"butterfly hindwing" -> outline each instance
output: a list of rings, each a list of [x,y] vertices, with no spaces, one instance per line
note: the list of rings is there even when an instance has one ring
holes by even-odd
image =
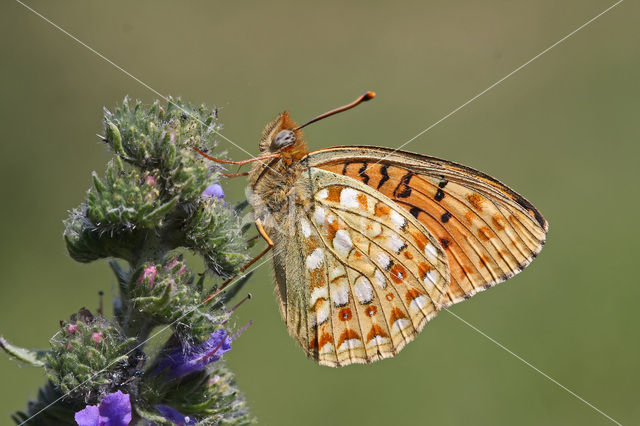
[[[449,285],[449,270],[443,248],[418,220],[387,197],[354,179],[314,168],[301,175],[294,186],[297,202],[291,225],[293,236],[276,240],[275,253],[280,242],[288,248],[276,258],[276,277],[279,289],[285,288],[286,302],[281,304],[290,331],[309,355],[322,364],[335,366],[369,362],[394,355],[420,331],[445,303]]]
[[[526,200],[509,188],[489,176],[464,166],[430,157],[378,147],[354,146],[325,149],[309,154],[309,165],[355,179],[389,197],[392,201],[406,210],[427,228],[438,240],[446,253],[451,273],[451,282],[446,304],[455,303],[516,274],[529,264],[541,249],[545,239],[547,223],[537,210]]]

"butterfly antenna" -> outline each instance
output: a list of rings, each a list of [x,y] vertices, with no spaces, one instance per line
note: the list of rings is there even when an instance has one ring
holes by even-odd
[[[253,297],[251,293],[248,293],[246,297],[244,298],[229,310],[228,313],[230,314],[232,313],[245,302]]]
[[[242,327],[232,336],[232,340],[234,340],[238,338],[243,332],[253,324],[253,322],[251,319],[249,322]]]
[[[205,362],[209,360],[211,357],[215,355],[217,351],[221,348],[226,339],[224,337],[217,346],[211,351],[204,355],[201,359],[201,361]]]
[[[231,315],[234,311],[240,307],[243,303],[252,298],[252,294],[248,292],[247,296],[240,301],[228,311],[227,310],[227,314]],[[229,320],[229,318],[228,318],[222,322],[223,325],[227,323]]]
[[[294,129],[294,130],[299,130],[313,123],[323,119],[341,112],[346,111],[355,107],[361,103],[369,100],[375,98],[375,92],[369,91],[359,97],[353,102],[324,113],[316,117],[304,124]]]

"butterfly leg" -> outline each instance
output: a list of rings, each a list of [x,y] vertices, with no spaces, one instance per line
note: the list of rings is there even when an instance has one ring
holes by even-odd
[[[261,221],[258,218],[255,223],[259,233],[267,243],[268,245],[263,251],[247,263],[240,268],[240,271],[243,272],[261,258],[273,248],[274,244],[264,229]],[[228,285],[236,278],[237,274],[236,274],[223,283],[222,285],[206,298],[203,300],[203,304],[206,304],[216,296]]]
[[[210,156],[202,151],[196,147],[192,147],[196,152],[202,156],[210,160],[218,163],[227,164],[244,165],[253,162],[274,158],[281,156],[280,152],[257,157],[239,161],[228,160],[218,159]]]
[[[248,176],[249,174],[249,172],[244,172],[240,173],[221,173],[224,177],[231,178],[244,176]]]

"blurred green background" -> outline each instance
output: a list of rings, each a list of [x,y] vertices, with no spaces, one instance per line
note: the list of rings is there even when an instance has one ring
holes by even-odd
[[[311,149],[343,144],[374,144],[395,148],[612,4],[607,1],[420,1],[370,2],[73,1],[55,2],[30,0],[28,4],[161,93],[220,107],[225,135],[251,153],[257,153],[257,139],[265,123],[286,108],[299,122],[346,102],[367,90],[376,90],[378,97],[360,108],[309,127],[306,133]],[[452,310],[623,424],[640,424],[638,302],[638,245],[640,98],[640,6],[628,0],[410,144],[406,149],[458,161],[496,176],[536,203],[551,224],[548,243],[540,256],[524,273]],[[94,135],[101,132],[102,106],[113,107],[127,94],[150,103],[156,95],[16,2],[4,1],[0,6],[1,97],[0,192],[0,333],[18,345],[45,348],[59,321],[83,305],[95,310],[99,288],[112,295],[116,284],[105,262],[80,266],[68,257],[61,236],[66,211],[80,203],[90,183],[90,170],[102,171],[110,155]],[[610,421],[444,311],[395,358],[370,365],[331,369],[313,364],[288,335],[273,298],[271,266],[265,265],[256,273],[248,287],[255,297],[238,311],[237,322],[255,321],[226,357],[259,420],[265,425],[514,424],[527,425],[606,424]],[[19,366],[1,354],[0,424],[8,424],[8,413],[23,407],[44,379],[40,370]],[[226,181],[225,189],[232,200],[243,199],[243,180]],[[225,142],[232,158],[245,159],[247,154]]]

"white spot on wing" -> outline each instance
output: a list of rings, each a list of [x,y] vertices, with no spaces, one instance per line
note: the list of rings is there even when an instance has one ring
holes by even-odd
[[[319,353],[322,354],[331,353],[335,352],[334,345],[331,343],[327,343],[320,349]]]
[[[428,243],[425,247],[424,252],[425,250],[425,255],[430,258],[436,258],[438,253],[434,245],[430,243]]]
[[[328,298],[328,289],[327,285],[322,287],[314,289],[310,296],[310,305],[313,306],[319,298],[329,299]]]
[[[316,205],[315,210],[313,215],[315,222],[319,225],[324,225],[325,218],[326,216],[326,212],[324,208]]]
[[[349,300],[348,293],[348,289],[346,284],[346,280],[342,279],[336,284],[332,284],[330,288],[331,298],[336,306],[342,306],[347,304]]]
[[[340,351],[345,351],[351,349],[357,348],[362,346],[362,341],[358,339],[348,339],[343,342],[338,349]]]
[[[386,253],[382,252],[378,254],[377,259],[378,263],[385,269],[388,269],[391,263],[391,261],[389,257]]]
[[[349,253],[353,247],[353,244],[347,231],[341,229],[337,231],[333,240],[333,246],[337,253],[342,256],[346,257]]]
[[[306,265],[308,270],[314,270],[320,267],[320,266],[323,262],[323,253],[322,249],[318,248],[316,248],[311,254],[307,256],[306,261]]]
[[[375,281],[379,288],[381,289],[385,289],[386,287],[386,280],[384,274],[379,270],[377,268],[374,274]]]
[[[392,210],[390,214],[391,220],[395,227],[399,229],[403,229],[406,224],[406,220],[402,215],[397,212],[393,210]]]
[[[311,326],[313,327],[322,324],[327,321],[330,313],[329,307],[329,303],[325,300],[321,300],[316,307],[315,316],[311,313],[310,318]]]
[[[387,246],[396,253],[399,253],[406,245],[404,241],[395,234],[393,234],[388,238],[387,242]]]
[[[424,282],[427,286],[431,287],[437,283],[439,275],[439,274],[435,269],[428,271],[425,275]]]
[[[326,189],[320,189],[322,190],[318,191],[317,196],[318,199],[326,199],[328,196],[328,190]]]
[[[354,291],[355,295],[361,303],[365,304],[371,302],[373,298],[373,289],[369,280],[365,277],[361,275],[356,280],[354,286]]]
[[[357,191],[351,188],[343,188],[340,194],[340,204],[345,207],[350,208],[358,208],[359,205],[357,199]]]
[[[301,218],[301,228],[303,235],[305,238],[309,238],[311,235],[312,231],[310,223],[304,218]]]
[[[428,303],[428,299],[425,295],[421,295],[411,300],[411,301],[409,305],[410,309],[417,310],[421,311]]]
[[[392,326],[393,328],[397,328],[400,331],[406,328],[411,324],[409,320],[404,318],[400,318],[395,321]]]
[[[374,336],[367,344],[367,346],[381,346],[387,343],[391,340],[389,338],[380,336]]]

